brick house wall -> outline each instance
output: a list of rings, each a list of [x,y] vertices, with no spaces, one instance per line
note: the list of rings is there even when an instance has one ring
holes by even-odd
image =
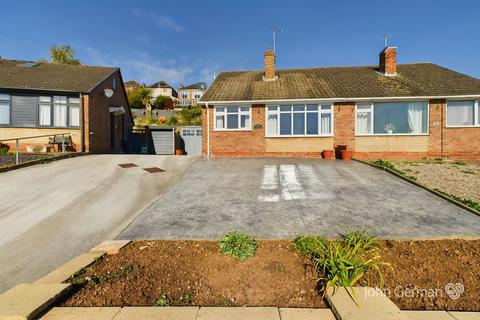
[[[122,151],[123,141],[128,139],[129,131],[133,123],[128,111],[123,115],[114,117],[114,122],[111,124],[114,125],[114,148],[111,148],[110,135],[111,126],[109,106],[123,106],[127,109],[128,102],[123,90],[119,73],[117,72],[108,78],[93,91],[88,96],[84,96],[85,142],[86,152],[93,153],[117,153]],[[112,83],[114,77],[116,79],[117,87],[112,97],[108,98],[104,95],[104,89],[112,89]]]
[[[214,111],[210,105],[210,157],[320,157],[323,149],[333,149],[338,145],[346,145],[348,150],[354,150],[354,157],[360,159],[399,159],[412,160],[426,158],[446,157],[469,160],[480,159],[480,128],[446,128],[446,100],[429,100],[429,135],[409,136],[355,136],[355,102],[333,103],[334,120],[333,138],[319,138],[323,142],[306,144],[303,150],[298,148],[299,141],[312,141],[313,137],[299,138],[265,138],[265,104],[252,105],[252,130],[244,131],[214,131]],[[207,112],[205,106],[202,110],[202,156],[207,156]],[[280,140],[285,145],[281,148],[271,148],[272,142],[278,145]],[[259,129],[254,128],[256,124],[262,125]],[[290,144],[290,148],[284,146]]]

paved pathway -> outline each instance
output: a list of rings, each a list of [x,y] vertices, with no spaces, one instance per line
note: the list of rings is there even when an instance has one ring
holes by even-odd
[[[348,228],[367,229],[381,236],[393,238],[406,238],[480,236],[480,217],[458,207],[418,187],[380,170],[358,162],[331,161],[308,159],[214,159],[197,161],[176,186],[141,214],[118,238],[123,239],[217,239],[227,232],[235,230],[244,231],[258,238],[292,238],[301,233],[334,236]]]
[[[74,257],[87,251],[104,240],[113,238],[144,208],[160,195],[171,187],[197,158],[191,157],[128,155],[89,155],[30,167],[0,174],[0,193],[2,197],[2,204],[0,210],[0,293],[20,282],[31,282],[41,277]],[[162,173],[148,173],[141,168],[154,167],[165,169]],[[123,170],[117,164],[133,162],[139,166]]]

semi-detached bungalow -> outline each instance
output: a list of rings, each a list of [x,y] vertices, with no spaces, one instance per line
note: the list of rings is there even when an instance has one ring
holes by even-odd
[[[52,135],[65,133],[71,136],[74,150],[90,153],[113,153],[122,152],[127,141],[133,125],[133,121],[123,83],[121,74],[118,68],[54,64],[0,59],[0,142],[8,139],[46,135]],[[48,136],[34,139],[20,140],[19,150],[24,150],[29,146],[42,146],[48,144]],[[15,149],[15,141],[6,141],[8,145]]]
[[[264,71],[236,71],[220,73],[200,101],[203,106],[203,156],[218,157],[319,157],[323,150],[332,150],[338,146],[346,146],[359,159],[387,158],[394,159],[419,159],[425,157],[449,157],[461,159],[480,159],[480,80],[456,72],[431,63],[396,64],[396,47],[387,47],[379,53],[379,66],[333,67],[275,70],[275,54],[269,50],[264,54]]]

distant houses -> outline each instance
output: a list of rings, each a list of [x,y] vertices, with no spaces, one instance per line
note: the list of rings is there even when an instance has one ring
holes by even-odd
[[[197,83],[185,86],[182,85],[179,89],[180,103],[181,107],[186,107],[194,105],[197,105],[199,101],[206,91],[207,87],[206,83],[202,82]]]
[[[181,85],[178,91],[165,81],[162,80],[150,85],[141,84],[133,80],[125,82],[125,92],[132,92],[141,87],[150,89],[152,98],[152,103],[159,96],[164,96],[169,98],[172,100],[174,109],[182,109],[197,105],[199,101],[206,91],[207,87],[207,83],[200,82],[189,85]]]

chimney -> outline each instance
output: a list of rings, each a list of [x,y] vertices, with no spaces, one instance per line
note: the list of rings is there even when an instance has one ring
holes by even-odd
[[[275,54],[272,50],[267,50],[264,54],[264,73],[263,80],[266,81],[271,81],[277,79],[277,77],[275,73]]]
[[[387,76],[397,75],[396,53],[396,47],[389,47],[387,46],[380,52],[379,57],[379,66],[380,72]]]

